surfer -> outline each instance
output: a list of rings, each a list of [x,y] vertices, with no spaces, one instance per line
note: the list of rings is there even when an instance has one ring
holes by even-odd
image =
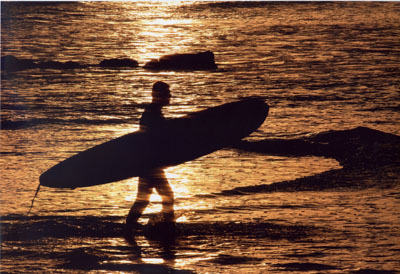
[[[170,223],[174,223],[174,211],[173,207],[174,203],[174,195],[171,187],[166,177],[162,168],[155,168],[145,171],[139,178],[138,191],[136,200],[132,206],[126,220],[126,225],[129,230],[133,229],[148,204],[153,188],[155,189],[162,199],[162,216],[163,222]],[[161,81],[154,83],[152,90],[152,103],[146,107],[139,122],[141,130],[151,130],[160,126],[166,120],[162,113],[162,108],[170,104],[170,100],[171,96],[168,84]]]

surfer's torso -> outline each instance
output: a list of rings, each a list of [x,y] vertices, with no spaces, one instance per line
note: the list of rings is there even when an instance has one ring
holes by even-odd
[[[153,128],[157,128],[161,126],[166,120],[162,113],[161,108],[161,106],[157,104],[151,104],[147,106],[146,106],[145,110],[143,113],[139,123],[140,127],[140,129],[144,130],[148,130]]]

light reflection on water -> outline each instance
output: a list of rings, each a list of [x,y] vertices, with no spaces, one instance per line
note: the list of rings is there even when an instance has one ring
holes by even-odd
[[[279,138],[288,139],[328,130],[347,129],[362,125],[399,135],[398,88],[398,67],[399,7],[397,3],[311,3],[307,4],[255,3],[250,7],[234,6],[227,8],[220,4],[155,3],[147,2],[117,3],[72,2],[39,7],[34,4],[11,10],[9,18],[2,15],[2,54],[13,54],[19,57],[95,64],[106,58],[134,58],[142,65],[150,59],[177,52],[213,51],[220,69],[213,72],[154,72],[141,69],[105,69],[94,67],[68,71],[29,69],[2,78],[2,121],[22,122],[21,128],[1,131],[1,215],[26,213],[41,173],[61,160],[92,146],[136,130],[144,104],[150,101],[151,84],[159,79],[170,83],[173,97],[164,115],[172,118],[247,96],[264,96],[271,108],[266,123],[249,139]],[[290,158],[255,154],[226,149],[166,170],[167,176],[175,191],[177,212],[183,224],[237,221],[255,223],[301,224],[332,229],[332,233],[321,234],[303,241],[260,239],[227,235],[187,237],[175,246],[175,260],[164,259],[162,248],[142,236],[136,240],[144,249],[143,262],[169,265],[176,268],[187,268],[206,273],[212,270],[229,273],[277,270],[274,264],[305,261],[338,266],[340,261],[343,268],[328,273],[341,273],[363,268],[378,269],[399,269],[398,263],[393,260],[396,255],[399,224],[392,217],[400,214],[395,190],[365,190],[318,192],[263,193],[234,196],[223,196],[214,194],[243,186],[253,186],[291,180],[340,167],[335,160],[315,157]],[[122,182],[74,190],[41,189],[32,215],[45,216],[118,216],[121,224],[136,196],[137,177]],[[136,263],[138,259],[121,238],[89,239],[79,237],[68,240],[49,239],[31,247],[27,242],[4,247],[48,255],[49,259],[1,260],[12,269],[29,270],[33,264],[40,270],[55,271],[60,261],[50,258],[48,247],[53,246],[58,254],[76,250],[100,255],[103,262]],[[224,256],[233,254],[261,260],[240,264],[224,264]],[[161,208],[159,197],[155,195],[142,223]]]

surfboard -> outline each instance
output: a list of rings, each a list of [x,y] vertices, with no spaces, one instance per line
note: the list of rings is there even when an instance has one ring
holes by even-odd
[[[195,159],[231,145],[252,133],[261,126],[268,114],[269,107],[261,98],[249,98],[225,104],[189,114],[180,118],[166,120],[161,126],[148,130],[140,130],[117,138],[101,144],[79,153],[57,164],[42,174],[39,179],[42,186],[57,188],[69,188],[86,187],[114,182],[141,175],[149,169],[158,168],[163,168],[180,164]]]

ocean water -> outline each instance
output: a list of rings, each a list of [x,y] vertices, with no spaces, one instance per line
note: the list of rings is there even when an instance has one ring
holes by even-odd
[[[65,70],[36,68],[1,74],[1,180],[1,271],[7,273],[35,272],[108,273],[132,272],[137,273],[346,273],[395,273],[400,267],[399,145],[400,125],[400,4],[396,2],[196,2],[175,1],[171,2],[123,2],[1,3],[1,54],[42,61],[74,61],[88,66],[109,58],[132,58],[139,62],[139,68],[102,68],[94,66]],[[93,146],[136,130],[145,104],[151,102],[151,84],[160,80],[171,84],[171,105],[163,110],[166,118],[176,118],[191,112],[253,96],[263,97],[270,107],[269,116],[259,130],[245,140],[256,148],[228,148],[165,170],[175,193],[178,236],[172,241],[164,242],[142,228],[132,244],[121,236],[124,220],[136,196],[137,178],[94,187],[71,190],[41,188],[31,213],[27,215],[41,173],[64,159]],[[167,54],[206,51],[213,51],[219,69],[212,71],[151,71],[142,68],[147,61]],[[143,225],[161,209],[160,198],[155,194],[141,221]],[[329,149],[323,153],[304,150],[303,143],[326,145]],[[289,151],[262,146],[268,140],[284,145],[294,142]]]

